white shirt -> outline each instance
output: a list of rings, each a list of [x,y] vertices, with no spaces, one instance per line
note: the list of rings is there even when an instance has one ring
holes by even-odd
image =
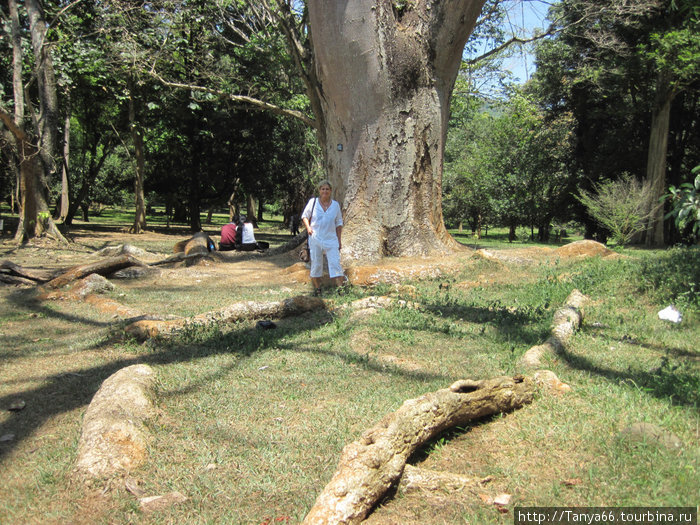
[[[254,228],[252,223],[244,223],[243,227],[242,236],[242,244],[252,244],[256,243],[254,235]]]
[[[308,218],[313,233],[310,239],[315,242],[320,243],[323,249],[330,249],[339,247],[338,239],[336,231],[336,227],[343,225],[341,209],[337,201],[333,200],[327,210],[324,211],[319,199],[315,197],[309,200],[302,214],[302,218]]]

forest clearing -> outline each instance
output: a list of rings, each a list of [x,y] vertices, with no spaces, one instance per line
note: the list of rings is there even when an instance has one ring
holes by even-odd
[[[350,269],[351,290],[344,296],[325,289],[320,308],[282,318],[249,317],[224,323],[192,324],[172,336],[158,336],[139,341],[124,331],[140,315],[189,318],[246,301],[273,303],[311,295],[307,271],[292,252],[278,255],[223,253],[195,265],[163,264],[136,278],[108,278],[115,288],[101,293],[99,302],[40,294],[38,286],[0,285],[0,331],[3,342],[0,376],[0,460],[4,477],[0,490],[0,523],[301,523],[336,470],[343,449],[409,400],[448,388],[457,381],[534,375],[521,361],[527,351],[549,340],[554,316],[575,289],[586,298],[580,327],[562,347],[541,356],[541,368],[552,371],[569,388],[538,386],[531,402],[507,413],[491,415],[438,434],[409,457],[403,476],[369,513],[365,523],[511,523],[516,506],[695,506],[698,500],[700,356],[697,289],[700,254],[697,247],[656,251],[573,253],[568,247],[515,245],[517,249],[464,250],[442,258],[384,259],[378,268]],[[100,478],[82,475],[75,469],[84,416],[96,392],[109,376],[131,365],[147,365],[154,371],[153,412],[145,421],[146,453],[131,467]],[[128,244],[147,251],[135,257],[147,263],[165,259],[187,232],[133,234],[76,227],[69,246],[38,238],[20,247],[5,240],[0,247],[0,259],[33,270],[64,268],[98,261],[98,250]],[[684,316],[678,325],[658,318],[657,312],[673,302]],[[290,238],[284,231],[263,230],[273,249]],[[429,482],[406,483],[406,476],[416,472],[432,474]],[[118,303],[124,310],[105,308]]]

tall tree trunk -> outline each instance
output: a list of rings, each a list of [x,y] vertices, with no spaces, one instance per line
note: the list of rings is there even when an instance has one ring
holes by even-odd
[[[71,113],[70,92],[66,97],[66,115],[64,125],[64,142],[62,168],[62,176],[61,193],[56,215],[58,222],[64,222],[68,214],[70,197],[69,184],[69,179],[68,175],[70,158],[70,127]]]
[[[247,222],[250,222],[257,226],[256,207],[256,200],[254,194],[248,193],[247,198],[246,205],[247,203],[246,218]]]
[[[22,74],[23,68],[23,57],[19,13],[16,0],[9,0],[9,7],[12,43],[13,49],[13,87],[14,109],[14,122],[20,129],[24,129],[25,106],[24,99],[24,86]],[[15,158],[16,163],[11,168],[15,175],[15,187],[12,195],[11,212],[17,212],[21,217],[20,200],[21,174],[19,167],[20,162],[18,151]],[[8,138],[8,142],[12,142],[13,139]],[[8,137],[12,137],[11,132]]]
[[[649,247],[664,245],[664,208],[659,203],[659,199],[664,195],[666,188],[667,152],[671,104],[676,93],[671,86],[669,76],[661,72],[657,81],[655,102],[652,112],[651,128],[646,175],[647,181],[651,182],[651,192],[649,208],[653,213],[647,224],[645,245]]]
[[[328,174],[334,188],[334,197],[342,204],[346,226],[343,235],[343,257],[368,261],[385,255],[400,256],[449,252],[458,246],[444,227],[441,201],[443,158],[451,93],[461,60],[462,50],[483,5],[483,0],[455,0],[447,2],[406,2],[400,7],[387,0],[354,0],[351,9],[346,1],[308,0],[309,21],[317,81],[311,107],[319,108],[319,141],[324,152]]]
[[[134,155],[136,163],[136,171],[134,180],[135,210],[134,222],[129,232],[138,234],[143,232],[146,227],[146,215],[144,190],[145,164],[143,140],[142,132],[138,124],[136,116],[135,88],[131,79],[129,79],[129,119],[132,138],[134,146]]]
[[[229,209],[229,222],[233,222],[234,218],[235,217],[239,216],[240,212],[239,207],[236,201],[236,196],[238,188],[240,182],[240,178],[236,177],[233,182],[233,188],[230,196],[227,202]]]
[[[36,125],[39,142],[39,148],[38,152],[44,166],[44,174],[41,181],[45,186],[44,192],[48,190],[48,182],[57,171],[55,159],[57,151],[58,121],[58,103],[55,74],[51,55],[46,44],[47,25],[41,3],[37,0],[26,0],[25,5],[28,14],[34,57],[39,100],[39,113]]]
[[[15,237],[18,242],[46,233],[63,242],[67,242],[56,226],[50,215],[47,200],[45,172],[39,161],[39,152],[24,129],[25,100],[22,73],[23,56],[21,42],[19,14],[15,0],[9,0],[13,49],[13,76],[14,118],[0,107],[0,120],[9,131],[15,141],[19,167],[17,181],[17,203],[19,210],[19,222]],[[53,79],[53,66],[47,53],[44,58],[43,36],[46,30],[41,13],[35,1],[31,0],[25,3],[30,16],[30,25],[35,53],[40,53],[35,56],[37,74],[41,74],[44,81]],[[43,85],[41,101],[43,108],[40,120],[44,126],[51,122],[51,108],[56,109],[55,100],[44,100],[45,97],[51,98],[49,88],[53,88],[53,94],[55,98],[55,80],[51,86]],[[43,131],[50,136],[52,131],[50,128]]]
[[[68,225],[72,224],[75,215],[78,209],[83,209],[83,220],[88,221],[87,212],[89,205],[89,196],[90,190],[101,169],[113,148],[111,140],[107,140],[103,145],[100,156],[98,157],[99,144],[95,141],[92,145],[91,160],[87,175],[83,176],[82,184],[73,201],[69,202],[68,211],[64,223]]]
[[[15,122],[20,128],[23,127],[23,122],[25,113],[24,102],[24,88],[22,75],[23,57],[19,15],[16,0],[9,0],[9,7],[11,22],[11,30],[13,50],[13,90],[15,117]]]

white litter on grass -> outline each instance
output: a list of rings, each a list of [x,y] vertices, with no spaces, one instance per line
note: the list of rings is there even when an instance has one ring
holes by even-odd
[[[662,320],[666,320],[670,321],[674,323],[680,323],[682,320],[682,315],[675,307],[671,305],[658,312],[658,317]]]

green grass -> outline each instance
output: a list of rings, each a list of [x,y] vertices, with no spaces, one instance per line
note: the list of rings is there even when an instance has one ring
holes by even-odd
[[[500,514],[477,495],[512,494],[516,506],[695,506],[700,485],[698,439],[700,307],[697,291],[700,252],[693,248],[651,252],[627,251],[628,258],[544,262],[527,266],[468,259],[460,275],[411,283],[415,293],[395,296],[417,302],[418,308],[395,306],[363,318],[325,312],[277,322],[276,330],[261,331],[251,322],[190,329],[174,340],[154,340],[144,345],[119,338],[113,319],[79,303],[35,303],[27,292],[4,292],[0,318],[0,332],[12,342],[0,359],[0,401],[23,397],[29,407],[20,413],[0,412],[1,434],[13,429],[18,437],[12,445],[0,444],[3,484],[0,488],[0,523],[126,523],[299,523],[335,470],[341,449],[406,400],[447,386],[455,380],[519,373],[518,360],[528,348],[547,339],[553,314],[574,287],[589,296],[584,324],[565,351],[548,358],[545,365],[573,388],[566,395],[539,394],[533,404],[511,414],[491,418],[439,437],[412,460],[420,466],[475,477],[493,476],[493,481],[472,493],[398,494],[376,510],[376,519],[399,523],[512,523],[512,513]],[[157,372],[159,417],[149,425],[152,433],[148,463],[130,475],[141,480],[148,496],[177,490],[189,497],[185,503],[146,516],[118,479],[87,488],[70,479],[82,414],[98,385],[116,369],[138,362],[152,365]],[[183,314],[198,313],[265,293],[271,285],[225,288],[204,276],[201,282],[174,288],[119,284],[112,298],[148,310]],[[618,432],[633,422],[651,422],[677,435],[685,445],[679,452],[621,441]],[[657,319],[657,312],[672,302],[685,314],[680,326]],[[353,288],[351,295],[332,299],[338,303],[392,290],[388,285],[373,289]],[[276,300],[305,291],[302,285],[268,298]]]
[[[519,228],[517,233],[517,237],[513,242],[509,241],[509,229],[502,227],[494,227],[487,230],[482,230],[482,236],[478,238],[467,228],[461,231],[457,229],[448,229],[449,233],[459,242],[468,246],[474,249],[491,248],[505,249],[508,248],[518,248],[538,246],[543,246],[547,247],[558,246],[579,240],[584,237],[578,232],[570,232],[557,243],[554,235],[549,242],[545,243],[535,240],[530,240],[530,231],[525,229]]]

